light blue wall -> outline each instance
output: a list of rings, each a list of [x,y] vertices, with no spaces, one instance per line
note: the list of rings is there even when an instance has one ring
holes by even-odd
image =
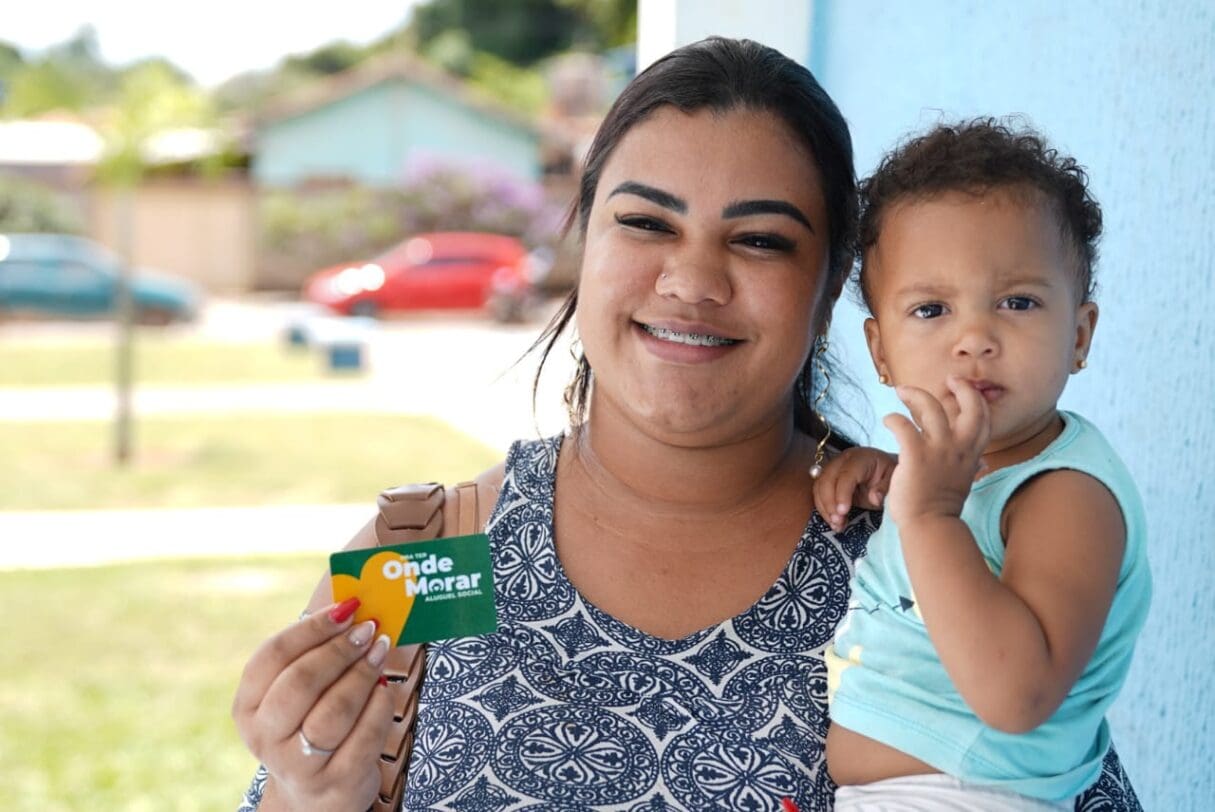
[[[334,102],[265,125],[258,131],[253,173],[258,182],[265,185],[288,185],[308,176],[347,176],[364,182],[384,184],[400,178],[405,144],[401,134],[404,112],[398,101],[399,91],[395,83],[384,82]]]
[[[403,102],[410,113],[404,122],[404,135],[411,149],[427,154],[445,156],[458,160],[492,163],[510,170],[522,178],[535,179],[539,178],[538,138],[522,128],[491,117],[465,105],[454,103],[432,88],[413,85],[403,88],[405,95]]]
[[[526,128],[482,112],[428,88],[397,80],[386,80],[337,101],[265,125],[258,132],[253,175],[263,185],[288,185],[308,176],[346,176],[372,185],[391,185],[401,182],[406,161],[414,155],[493,163],[522,178],[535,179],[539,174],[538,137]]]
[[[1127,686],[1111,716],[1117,748],[1147,810],[1215,809],[1215,588],[1215,270],[1215,7],[1207,0],[1151,3],[1138,0],[1004,0],[1000,2],[847,0],[816,0],[810,65],[850,121],[862,175],[903,134],[946,117],[1023,112],[1059,146],[1087,166],[1106,217],[1098,275],[1101,316],[1088,369],[1072,379],[1062,404],[1092,417],[1105,429],[1137,478],[1150,514],[1150,553],[1156,585],[1155,600]],[[879,415],[894,408],[893,398],[874,381],[856,310],[841,309],[832,331]],[[889,447],[889,436],[874,423],[873,439]]]

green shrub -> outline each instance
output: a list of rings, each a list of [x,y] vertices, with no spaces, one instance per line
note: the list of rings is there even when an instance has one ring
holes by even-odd
[[[267,192],[260,201],[260,287],[297,290],[310,273],[328,265],[370,259],[413,234],[434,231],[481,231],[517,236],[531,246],[551,241],[559,223],[560,209],[548,203],[539,184],[520,179],[488,163],[460,164],[425,156],[410,163],[398,188],[376,189],[358,186]]]
[[[11,176],[0,174],[0,233],[27,232],[45,232],[82,233],[83,227],[79,213],[73,205],[63,200],[56,194],[42,185]]]

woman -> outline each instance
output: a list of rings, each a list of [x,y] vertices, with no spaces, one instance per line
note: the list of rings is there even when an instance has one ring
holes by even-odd
[[[516,444],[505,463],[479,480],[500,493],[487,528],[493,552],[500,630],[484,637],[440,642],[430,647],[405,809],[776,809],[785,796],[807,809],[828,808],[832,791],[822,761],[825,683],[822,653],[847,605],[846,583],[876,519],[860,512],[837,534],[814,515],[808,470],[819,458],[826,428],[812,408],[822,377],[815,372],[832,309],[851,267],[856,207],[850,136],[839,110],[807,71],[769,48],[743,41],[712,39],[675,51],[633,80],[609,112],[588,154],[575,216],[585,244],[580,286],[546,332],[547,348],[574,319],[585,353],[569,393],[574,427],[562,438]],[[263,809],[366,809],[379,782],[374,762],[388,725],[386,691],[375,688],[384,649],[331,611],[316,613],[271,638],[249,661],[233,705],[238,729],[273,777],[255,785],[246,801]],[[328,605],[328,585],[323,583],[310,608]],[[368,526],[350,546],[375,544]]]

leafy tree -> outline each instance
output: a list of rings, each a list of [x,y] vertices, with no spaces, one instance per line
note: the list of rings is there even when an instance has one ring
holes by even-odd
[[[100,52],[96,30],[92,25],[86,24],[67,40],[51,47],[46,54],[46,58],[53,61],[64,63],[86,71],[100,69],[104,70],[105,66],[100,56]]]
[[[167,79],[178,85],[194,87],[196,83],[192,76],[167,58],[160,56],[149,56],[129,64],[113,72],[113,92],[119,91],[125,77],[134,73],[145,72],[153,69],[164,74]]]
[[[451,73],[465,77],[472,73],[475,51],[467,30],[452,28],[441,32],[429,41],[423,54],[427,59]]]
[[[413,24],[419,46],[425,50],[431,41],[444,32],[455,29],[466,31],[474,50],[488,52],[518,65],[530,65],[547,56],[567,49],[585,34],[585,20],[579,12],[557,0],[517,0],[508,4],[491,0],[432,0],[414,9]]]
[[[473,53],[467,80],[501,103],[518,111],[534,116],[544,107],[549,95],[547,84],[542,74],[536,70],[514,65],[489,53]]]
[[[625,45],[636,40],[637,32],[637,0],[558,0],[562,5],[578,11],[582,18],[590,23],[593,30],[595,40],[591,45],[597,50]]]
[[[184,82],[180,73],[164,60],[151,60],[136,65],[122,74],[117,100],[100,130],[107,146],[98,169],[98,178],[118,191],[116,249],[120,256],[129,261],[134,243],[133,189],[145,172],[144,148],[153,134],[172,127],[207,124],[211,111],[209,97],[196,87]],[[132,412],[134,321],[134,307],[130,292],[130,266],[123,262],[117,298],[118,323],[115,372],[116,394],[114,458],[118,465],[128,464],[132,454]]]
[[[297,66],[289,67],[284,64],[275,69],[267,71],[248,71],[232,77],[216,88],[212,96],[217,110],[222,113],[234,112],[256,114],[279,97],[288,95],[316,81],[316,74]]]
[[[0,39],[0,83],[6,82],[11,75],[25,63],[20,50],[11,44]]]
[[[18,63],[8,75],[1,113],[8,117],[26,117],[58,109],[78,111],[109,97],[117,86],[116,72],[101,60],[95,32],[90,26],[85,26],[67,41],[51,47],[37,59]]]
[[[65,42],[52,46],[35,60],[25,60],[17,50],[0,41],[0,80],[5,86],[0,102],[0,115],[13,118],[28,117],[55,110],[85,111],[115,102],[128,75],[147,73],[151,64],[170,81],[182,86],[194,85],[191,77],[167,59],[160,57],[151,57],[120,68],[111,67],[101,59],[94,30],[87,25]]]
[[[356,65],[367,57],[368,49],[343,41],[336,41],[322,46],[306,54],[287,57],[283,66],[288,70],[297,69],[317,75],[327,75],[341,72]]]
[[[343,41],[331,42],[312,51],[287,57],[272,70],[244,72],[228,79],[217,88],[213,95],[216,108],[222,112],[258,112],[277,97],[289,94],[311,83],[318,77],[335,74],[354,67],[369,58],[383,51],[385,42],[395,42],[399,32],[394,32],[376,43],[362,47]]]
[[[183,80],[183,74],[166,61],[157,59],[138,63],[122,73],[117,96],[100,129],[106,144],[105,154],[98,171],[101,180],[121,186],[130,186],[137,182],[144,170],[143,149],[148,139],[157,132],[174,127],[209,125],[213,119],[213,110],[210,98],[205,92]]]
[[[23,118],[58,109],[69,110],[82,110],[90,98],[90,88],[77,73],[52,61],[40,61],[22,66],[11,75],[4,100],[3,112],[6,117]]]

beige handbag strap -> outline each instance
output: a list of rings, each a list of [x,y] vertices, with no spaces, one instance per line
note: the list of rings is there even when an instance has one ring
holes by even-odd
[[[378,546],[429,540],[443,536],[469,535],[480,531],[478,496],[476,482],[464,482],[449,490],[436,483],[407,485],[383,491],[376,500],[379,511],[375,525]],[[393,722],[379,761],[381,784],[378,796],[372,807],[375,812],[394,812],[400,808],[405,782],[405,773],[412,750],[414,727],[416,723],[421,680],[424,670],[425,649],[422,644],[390,648],[383,671],[393,692]],[[444,532],[444,502],[452,499],[455,525],[451,532]]]

